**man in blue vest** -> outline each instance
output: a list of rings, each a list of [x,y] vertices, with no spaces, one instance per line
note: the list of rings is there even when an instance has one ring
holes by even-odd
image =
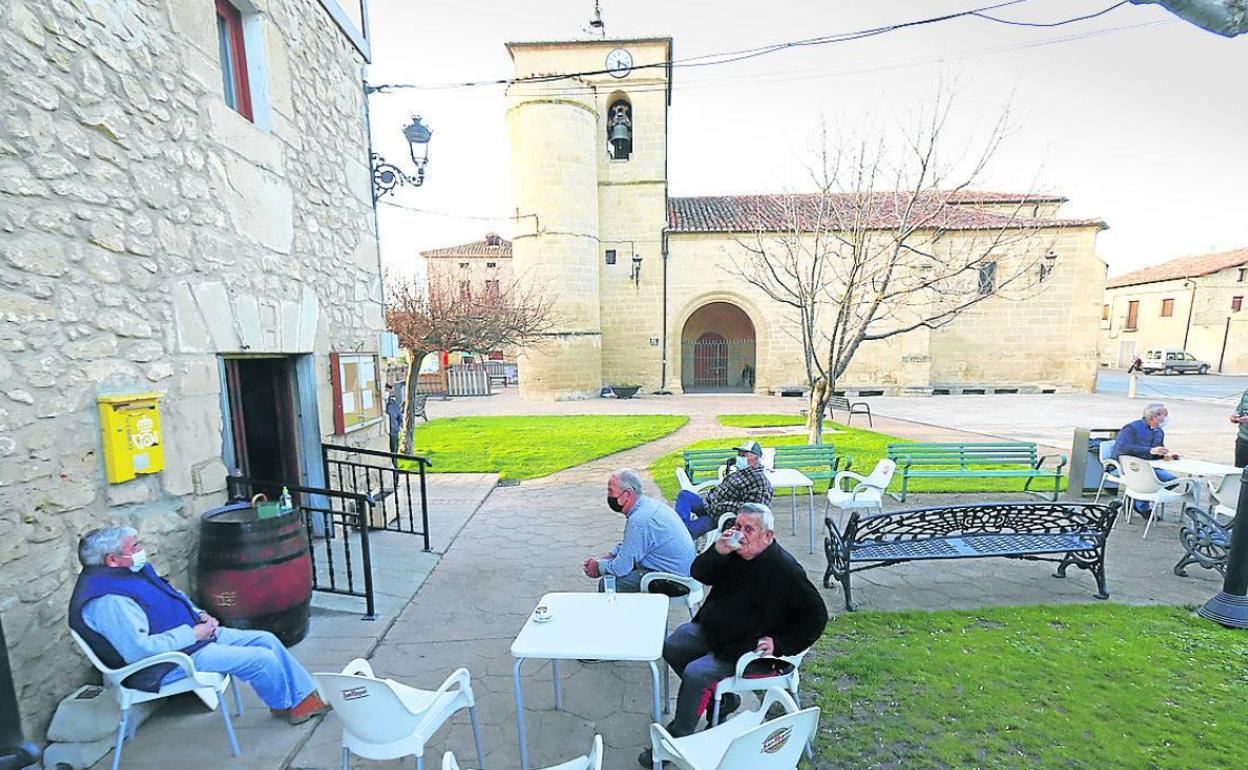
[[[312,677],[275,636],[268,632],[227,628],[158,576],[147,560],[134,528],[112,527],[89,531],[79,542],[78,555],[83,568],[72,595],[69,610],[69,626],[85,640],[100,660],[113,669],[165,652],[180,651],[190,656],[197,670],[233,675],[250,684],[274,714],[297,724],[327,712],[331,708],[318,697]],[[126,680],[125,686],[155,693],[164,684],[186,677],[185,670],[167,662],[135,673]]]

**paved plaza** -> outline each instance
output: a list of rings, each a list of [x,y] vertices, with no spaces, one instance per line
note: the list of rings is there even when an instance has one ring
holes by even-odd
[[[718,425],[714,415],[732,412],[797,412],[801,400],[758,397],[652,397],[631,401],[523,404],[509,394],[491,399],[430,402],[433,417],[518,406],[540,413],[690,413],[689,424],[663,439],[514,487],[494,487],[491,475],[433,475],[430,480],[435,553],[422,553],[416,536],[392,534],[377,538],[377,586],[382,599],[378,621],[360,621],[359,603],[318,598],[311,636],[293,650],[314,671],[338,671],[352,656],[368,657],[378,675],[432,690],[456,667],[469,668],[481,718],[487,769],[519,768],[510,645],[541,596],[550,591],[593,591],[593,583],[580,573],[584,558],[618,541],[624,520],[604,505],[607,474],[621,466],[643,470],[654,458],[700,439],[743,433]],[[585,753],[595,732],[604,736],[606,770],[634,768],[651,720],[649,672],[644,663],[564,663],[559,668],[564,687],[564,711],[554,710],[550,664],[530,660],[523,669],[528,743],[532,767],[546,767]],[[196,758],[195,767],[316,770],[341,767],[340,725],[333,715],[294,729],[271,717],[248,689],[248,712],[238,723],[243,756],[229,758],[220,718],[187,697],[167,706],[126,746],[123,768],[169,767],[169,751]],[[1092,576],[1074,568],[1064,580],[1052,577],[1052,565],[992,559],[902,565],[854,576],[855,598],[864,610],[968,608],[1015,604],[1096,602]],[[1198,604],[1220,588],[1215,574],[1192,568],[1190,578],[1175,577],[1170,570],[1180,553],[1173,521],[1155,525],[1147,541],[1141,540],[1142,522],[1117,524],[1107,551],[1111,601],[1129,604]],[[881,398],[875,428],[909,437],[975,440],[972,434],[896,417],[900,411],[943,410],[943,422],[988,428],[1001,418],[984,409],[961,411],[959,403],[972,397],[914,400],[905,410]],[[778,540],[798,558],[818,585],[825,565],[822,553],[807,553],[807,500],[799,496],[797,535],[791,534],[787,492],[776,497]],[[425,768],[440,768],[442,751],[453,750],[465,768],[476,768],[466,713],[438,732],[425,759]],[[914,495],[904,507],[1009,498],[1019,495]],[[978,397],[984,405],[1004,399],[1044,399],[1064,416],[1077,396]],[[353,768],[412,768],[411,762],[352,759]],[[834,622],[844,609],[839,588],[822,589]],[[670,611],[669,627],[688,619],[682,607]],[[653,480],[643,473],[650,494],[658,494]],[[821,520],[824,506],[816,499],[816,517]],[[1175,415],[1190,414],[1185,403]]]

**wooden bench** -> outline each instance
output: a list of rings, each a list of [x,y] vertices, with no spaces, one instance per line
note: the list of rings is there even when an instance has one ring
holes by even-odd
[[[818,444],[816,445],[793,445],[776,447],[773,468],[778,469],[792,469],[797,470],[812,480],[832,480],[838,471],[848,469],[853,461],[846,456],[844,469],[840,467],[841,458],[836,455],[832,444]]]
[[[1030,485],[1034,479],[1052,479],[1054,485],[1050,500],[1056,501],[1060,493],[1061,482],[1067,459],[1065,455],[1038,456],[1036,443],[1026,442],[953,443],[892,443],[887,445],[887,458],[896,461],[902,480],[900,495],[891,495],[900,502],[906,500],[909,478],[1026,478],[1023,491],[1040,496],[1050,494],[1030,491]],[[1042,467],[1048,459],[1059,458],[1055,465],[1047,468]]]
[[[856,572],[913,561],[969,558],[1002,557],[1058,563],[1055,577],[1063,577],[1071,564],[1092,573],[1097,583],[1097,598],[1108,598],[1104,565],[1106,542],[1121,504],[1116,500],[1108,505],[1077,502],[1029,502],[962,505],[861,515],[857,510],[851,513],[843,532],[827,517],[825,551],[828,563],[822,584],[830,589],[832,578],[841,583],[847,610],[856,609],[851,596],[850,575]]]
[[[850,402],[847,397],[839,396],[831,396],[828,402],[828,410],[830,419],[835,419],[835,411],[842,411],[847,413],[845,425],[848,425],[855,414],[866,415],[868,419],[869,426],[873,427],[873,421],[869,405],[865,401]]]
[[[692,483],[696,485],[708,481],[719,481],[719,469],[736,458],[738,451],[734,448],[716,448],[714,449],[688,449],[683,451],[683,459],[686,473]]]

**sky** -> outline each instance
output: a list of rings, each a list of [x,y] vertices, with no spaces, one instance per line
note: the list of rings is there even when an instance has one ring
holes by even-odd
[[[1109,226],[1096,242],[1112,276],[1179,256],[1248,247],[1245,181],[1248,177],[1248,35],[1228,40],[1183,22],[1157,6],[1127,4],[1097,18],[1056,28],[1007,26],[971,17],[911,28],[846,43],[792,49],[735,63],[675,70],[669,122],[669,187],[671,196],[803,191],[808,156],[821,121],[832,131],[881,132],[908,125],[944,82],[957,84],[950,146],[969,148],[1008,104],[1013,131],[982,179],[981,189],[1054,193],[1070,198],[1061,215],[1102,218]],[[382,200],[378,214],[383,261],[398,272],[418,271],[418,251],[479,240],[489,230],[509,236],[510,184],[503,87],[439,87],[513,75],[506,41],[584,39],[594,0],[368,0],[374,62],[366,69],[368,82],[423,86],[374,94],[369,102],[374,150],[394,163],[408,160],[401,130],[418,113],[433,131],[426,182],[420,188],[402,187]],[[769,0],[602,0],[607,37],[672,36],[677,59],[895,24],[988,5],[992,0]],[[1101,11],[1116,0],[1029,0],[990,12],[1011,21],[1051,22]]]

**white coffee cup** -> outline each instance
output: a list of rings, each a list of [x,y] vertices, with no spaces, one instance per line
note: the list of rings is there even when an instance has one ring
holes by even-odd
[[[735,529],[730,531],[726,543],[730,549],[735,550],[739,548],[743,533],[739,530]]]
[[[535,620],[542,622],[550,620],[553,616],[549,609],[546,605],[540,605],[535,608],[533,615]]]

